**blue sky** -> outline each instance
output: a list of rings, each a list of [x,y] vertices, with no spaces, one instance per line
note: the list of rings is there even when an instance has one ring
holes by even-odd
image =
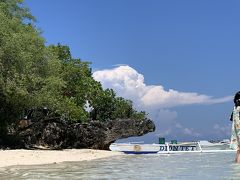
[[[114,88],[118,94],[134,101],[136,108],[147,110],[157,126],[156,132],[137,139],[157,143],[157,136],[164,136],[168,139],[188,140],[203,139],[220,139],[229,137],[231,123],[228,119],[233,105],[231,97],[239,90],[240,40],[239,34],[240,30],[240,2],[236,0],[229,1],[219,0],[203,0],[199,1],[185,0],[172,0],[168,1],[160,0],[63,0],[48,0],[34,1],[26,0],[25,3],[37,19],[37,25],[43,32],[48,44],[55,44],[59,43],[69,45],[72,51],[73,56],[92,62],[92,67],[95,73],[95,78],[103,83],[105,87]],[[115,75],[120,78],[113,77]]]

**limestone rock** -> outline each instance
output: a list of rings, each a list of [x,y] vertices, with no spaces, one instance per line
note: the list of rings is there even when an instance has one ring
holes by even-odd
[[[119,139],[135,136],[141,136],[149,132],[153,132],[155,130],[155,126],[153,122],[149,119],[143,120],[121,119],[103,122],[96,121],[92,121],[86,124],[80,123],[73,123],[63,122],[59,120],[55,119],[56,120],[46,120],[37,122],[24,129],[20,130],[18,135],[22,145],[26,148],[43,148],[52,149],[75,148],[82,148],[103,149],[107,150],[109,147],[109,145]]]

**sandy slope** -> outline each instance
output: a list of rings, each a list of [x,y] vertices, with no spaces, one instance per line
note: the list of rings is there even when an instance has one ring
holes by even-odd
[[[85,149],[68,149],[66,150],[0,150],[0,167],[10,166],[13,165],[27,165],[46,164],[57,163],[61,162],[70,161],[82,161],[87,160],[87,161],[101,158],[105,158],[117,155],[122,155],[122,153],[116,152],[99,150]]]

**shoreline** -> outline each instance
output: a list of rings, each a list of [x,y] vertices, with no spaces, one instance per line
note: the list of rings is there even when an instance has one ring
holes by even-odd
[[[17,165],[37,165],[52,164],[65,162],[84,161],[88,161],[115,156],[122,155],[123,155],[123,153],[110,151],[103,150],[87,149],[75,149],[53,150],[31,150],[19,149],[17,150],[0,150],[0,168]]]

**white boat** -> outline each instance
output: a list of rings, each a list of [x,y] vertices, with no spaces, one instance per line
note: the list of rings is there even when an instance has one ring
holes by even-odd
[[[226,146],[226,144],[219,144],[215,145],[205,144],[205,146],[201,146],[200,142],[196,142],[191,144],[191,142],[187,143],[174,144],[174,146],[180,146],[180,147],[184,145],[185,144],[188,148],[184,150],[185,149],[181,150],[182,149],[175,151],[171,150],[170,146],[171,147],[173,145],[167,143],[168,149],[167,151],[159,151],[158,154],[173,154],[190,153],[221,153],[236,152],[236,150],[230,149],[229,146],[230,145]],[[192,150],[190,150],[191,148],[189,147],[194,147],[195,144],[195,148],[192,148]],[[206,146],[209,145],[211,146]]]
[[[169,151],[193,151],[197,150],[197,143],[191,142],[189,143],[171,144],[168,143],[164,144],[150,144],[132,143],[114,143],[110,145],[109,149],[112,151],[116,151],[123,152],[129,154],[146,154],[162,152],[166,153]]]
[[[204,140],[200,140],[199,143],[201,145],[202,149],[212,149],[225,150],[229,149],[230,144],[230,140],[226,139],[223,140],[218,142],[212,142]]]
[[[224,146],[227,144],[221,143],[217,143],[219,144],[202,141],[198,141],[200,142],[186,142],[174,144],[169,143],[161,144],[151,144],[131,143],[114,143],[110,145],[110,150],[113,151],[123,152],[129,154],[148,154],[152,153],[165,154],[184,153],[193,152],[209,153],[214,152],[236,152],[236,150],[234,150],[227,148],[230,146]]]
[[[115,151],[122,152],[129,154],[145,154],[156,153],[160,151],[160,147],[159,144],[143,144],[127,143],[112,143],[109,148],[111,151]]]

